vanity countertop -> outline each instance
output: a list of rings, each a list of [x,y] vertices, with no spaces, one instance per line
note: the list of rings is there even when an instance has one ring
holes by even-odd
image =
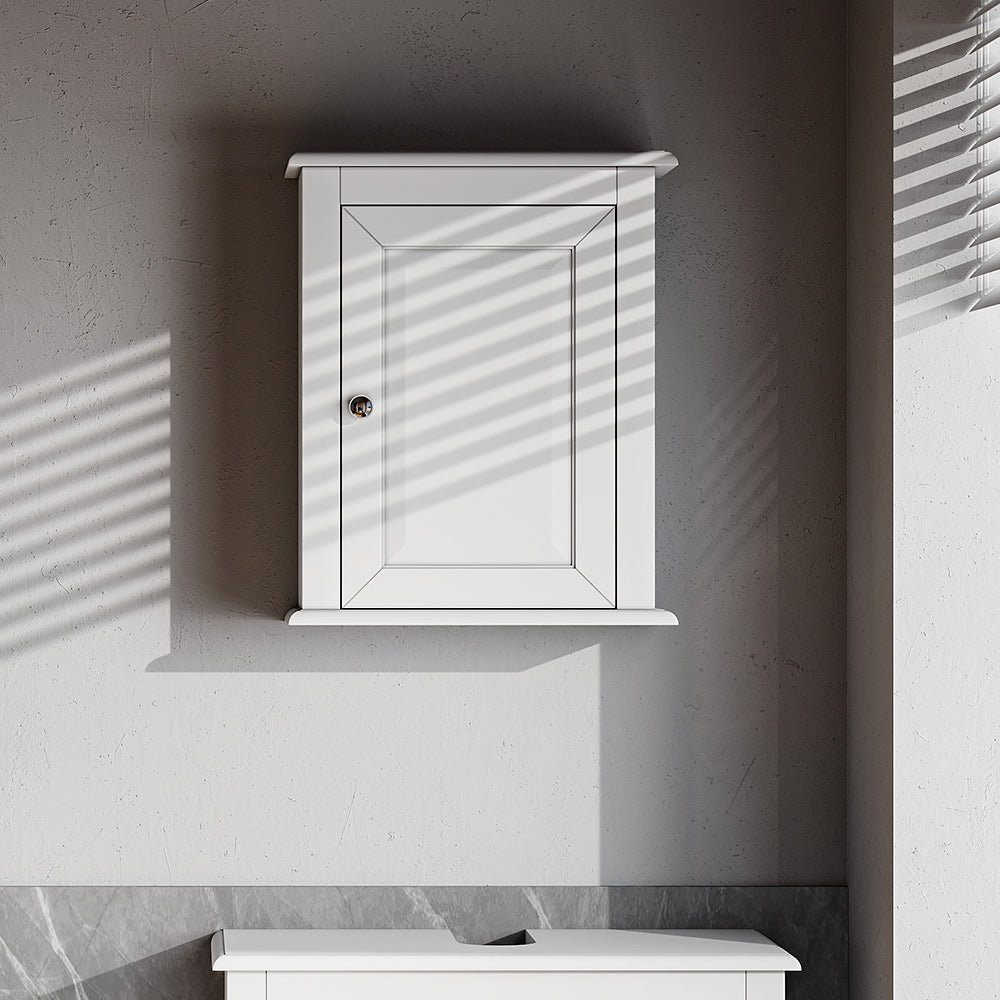
[[[534,943],[514,945],[467,944],[457,941],[449,930],[219,930],[212,938],[213,969],[217,971],[283,971],[398,972],[489,971],[532,972],[559,971],[800,971],[800,962],[760,933],[750,930],[572,930],[532,929],[527,932]]]

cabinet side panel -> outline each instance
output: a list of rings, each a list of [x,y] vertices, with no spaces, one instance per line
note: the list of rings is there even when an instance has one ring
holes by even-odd
[[[618,173],[618,194],[616,251],[617,281],[617,357],[616,362],[617,462],[617,607],[622,608],[651,608],[655,606],[655,446],[654,357],[655,353],[654,278],[654,171],[650,168],[619,168]]]
[[[340,482],[341,362],[340,168],[306,168],[301,171],[300,191],[300,604],[305,609],[340,608],[341,486]]]

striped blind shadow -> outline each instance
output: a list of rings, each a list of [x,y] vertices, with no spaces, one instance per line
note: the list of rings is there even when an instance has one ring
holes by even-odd
[[[1000,133],[1000,0],[993,0],[970,9],[964,19],[947,19],[938,24],[935,37],[894,57],[894,269],[895,337],[900,337],[925,330],[967,313],[1000,303],[1000,287],[995,276],[1000,270],[1000,255],[994,252],[993,241],[1000,236],[1000,159],[994,144]]]
[[[167,634],[170,572],[170,337],[165,331],[101,357],[12,388],[0,402],[0,499],[5,513],[0,532],[0,654],[15,656],[133,612],[152,612],[158,607]]]

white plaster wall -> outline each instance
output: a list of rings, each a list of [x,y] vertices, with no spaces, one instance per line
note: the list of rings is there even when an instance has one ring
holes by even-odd
[[[1000,460],[996,446],[1000,424],[1000,356],[996,307],[970,311],[979,295],[995,287],[995,279],[969,277],[987,248],[967,250],[988,217],[974,210],[979,196],[996,192],[996,179],[972,182],[980,154],[968,149],[984,125],[972,112],[981,95],[967,85],[977,70],[975,4],[897,0],[895,6],[897,211],[916,218],[896,238],[923,233],[930,267],[914,272],[912,255],[897,277],[896,338],[894,346],[894,689],[893,693],[894,983],[898,997],[985,996],[996,994],[995,902],[1000,834],[1000,803],[996,776],[1000,679],[997,675],[997,584],[1000,565]],[[923,172],[917,197],[904,186],[915,167]],[[903,142],[910,143],[905,161],[898,155]]]
[[[845,876],[844,311],[844,9],[834,2],[756,3],[440,0],[432,3],[164,0],[36,4],[8,3],[0,43],[0,482],[5,514],[0,530],[0,883],[840,883]],[[286,156],[299,149],[616,149],[669,148],[682,160],[659,193],[659,597],[684,623],[677,630],[288,630],[279,619],[295,599],[295,185],[280,179]]]
[[[998,975],[993,914],[1000,852],[1000,801],[996,781],[1000,684],[997,675],[996,593],[1000,548],[1000,469],[995,442],[1000,421],[1000,362],[996,341],[996,317],[976,316],[897,342],[895,354],[895,532],[894,831],[895,982],[900,996],[990,995]]]

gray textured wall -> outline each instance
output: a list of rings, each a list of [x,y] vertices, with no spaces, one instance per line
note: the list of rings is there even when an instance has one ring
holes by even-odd
[[[80,3],[9,4],[0,41],[0,329],[4,361],[0,416],[0,490],[8,512],[0,539],[1,754],[0,883],[665,883],[842,882],[845,872],[845,584],[844,91],[845,11],[839,2],[544,2],[442,0],[436,3],[168,0]],[[296,189],[280,172],[294,150],[636,149],[669,148],[681,161],[658,192],[659,601],[682,619],[677,630],[289,630],[279,620],[295,599]]]
[[[851,939],[851,995],[864,1000],[890,1000],[893,989],[893,811],[892,522],[893,518],[892,419],[892,133],[891,129],[893,0],[855,0],[850,4],[849,63],[849,378],[848,382],[849,490],[848,608],[849,864]]]

